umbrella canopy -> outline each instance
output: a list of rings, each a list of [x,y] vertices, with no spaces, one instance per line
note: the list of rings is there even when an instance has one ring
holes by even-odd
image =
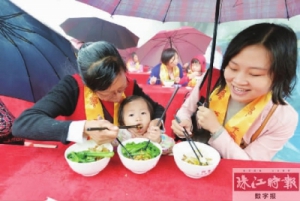
[[[166,0],[162,1],[158,0],[137,0],[133,1],[125,0],[113,0],[109,1],[105,0],[76,0],[85,3],[105,11],[113,15],[121,15],[132,16],[156,20],[166,22],[172,21],[191,22],[215,22],[215,6],[216,2],[211,0],[203,0],[199,1],[191,0]],[[225,22],[239,20],[255,19],[274,18],[288,18],[300,14],[300,5],[298,0],[221,0],[220,15],[219,22]]]
[[[45,95],[64,75],[76,73],[76,58],[72,46],[69,41],[35,19],[8,0],[0,0],[0,45],[1,49],[0,60],[0,66],[1,70],[0,77],[0,94],[6,96],[17,98],[33,102],[35,102]]]
[[[151,66],[153,66],[159,63],[161,58],[161,54],[164,49],[172,47],[178,51],[179,61],[183,64],[190,61],[194,56],[205,53],[207,47],[211,41],[211,37],[208,36],[194,28],[190,27],[182,27],[182,28],[171,30],[166,30],[158,32],[158,33],[138,49],[136,52],[139,58],[141,64]]]
[[[67,35],[71,36],[76,39],[85,42],[94,42],[102,40],[109,42],[115,45],[117,48],[122,49],[133,47],[136,47],[139,39],[137,36],[125,27],[99,18],[93,17],[83,17],[81,18],[69,18],[60,25],[61,27]]]
[[[131,47],[133,48],[122,49],[118,49],[118,51],[121,56],[126,63],[129,59],[133,58],[132,57],[132,53],[137,52],[135,51],[139,48],[135,47]]]

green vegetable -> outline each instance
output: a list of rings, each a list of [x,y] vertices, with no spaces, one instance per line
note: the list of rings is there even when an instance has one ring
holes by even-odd
[[[83,163],[87,163],[96,161],[106,157],[112,157],[114,156],[114,152],[97,151],[91,150],[84,150],[86,151],[74,152],[70,152],[67,156],[68,159],[74,162]]]
[[[134,158],[134,160],[147,160],[153,158],[154,158],[160,154],[160,150],[152,143],[150,142],[148,146],[147,145],[148,141],[146,141],[138,143],[132,142],[126,144],[125,147],[128,151]],[[124,148],[122,148],[121,151],[124,156],[128,158],[130,158],[130,157]],[[147,147],[146,151],[144,148],[147,146]]]

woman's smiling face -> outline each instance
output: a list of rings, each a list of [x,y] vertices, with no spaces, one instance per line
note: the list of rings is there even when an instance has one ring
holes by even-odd
[[[271,60],[269,52],[261,45],[253,45],[246,47],[239,53],[230,60],[224,71],[224,76],[227,84],[230,90],[232,99],[242,103],[248,103],[261,96],[267,94],[271,90],[272,80],[271,74],[270,72]]]

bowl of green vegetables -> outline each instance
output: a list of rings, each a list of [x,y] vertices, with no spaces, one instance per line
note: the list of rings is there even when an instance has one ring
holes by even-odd
[[[111,157],[114,156],[113,147],[110,143],[102,144],[103,145],[98,145],[92,140],[88,140],[82,143],[77,143],[70,146],[65,150],[65,152],[64,156],[68,164],[73,171],[84,176],[93,176],[97,174],[101,171],[107,166],[109,162]]]
[[[162,154],[162,147],[157,143],[147,140],[149,139],[143,138],[133,138],[122,142],[123,146],[119,145],[118,144],[117,151],[117,152],[122,163],[125,167],[134,173],[138,174],[142,174],[147,172],[152,169],[156,166]]]

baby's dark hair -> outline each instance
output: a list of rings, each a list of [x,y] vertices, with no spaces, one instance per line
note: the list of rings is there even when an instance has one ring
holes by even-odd
[[[124,126],[125,125],[124,120],[124,113],[123,111],[126,104],[127,106],[127,104],[136,100],[144,100],[146,102],[148,110],[149,110],[150,114],[150,119],[154,118],[153,117],[154,111],[153,107],[148,100],[141,96],[133,95],[132,96],[126,97],[120,104],[120,106],[118,112],[118,122],[120,126]]]
[[[195,63],[199,64],[198,63],[200,64],[200,61],[198,59],[194,58],[191,60],[191,64]]]

